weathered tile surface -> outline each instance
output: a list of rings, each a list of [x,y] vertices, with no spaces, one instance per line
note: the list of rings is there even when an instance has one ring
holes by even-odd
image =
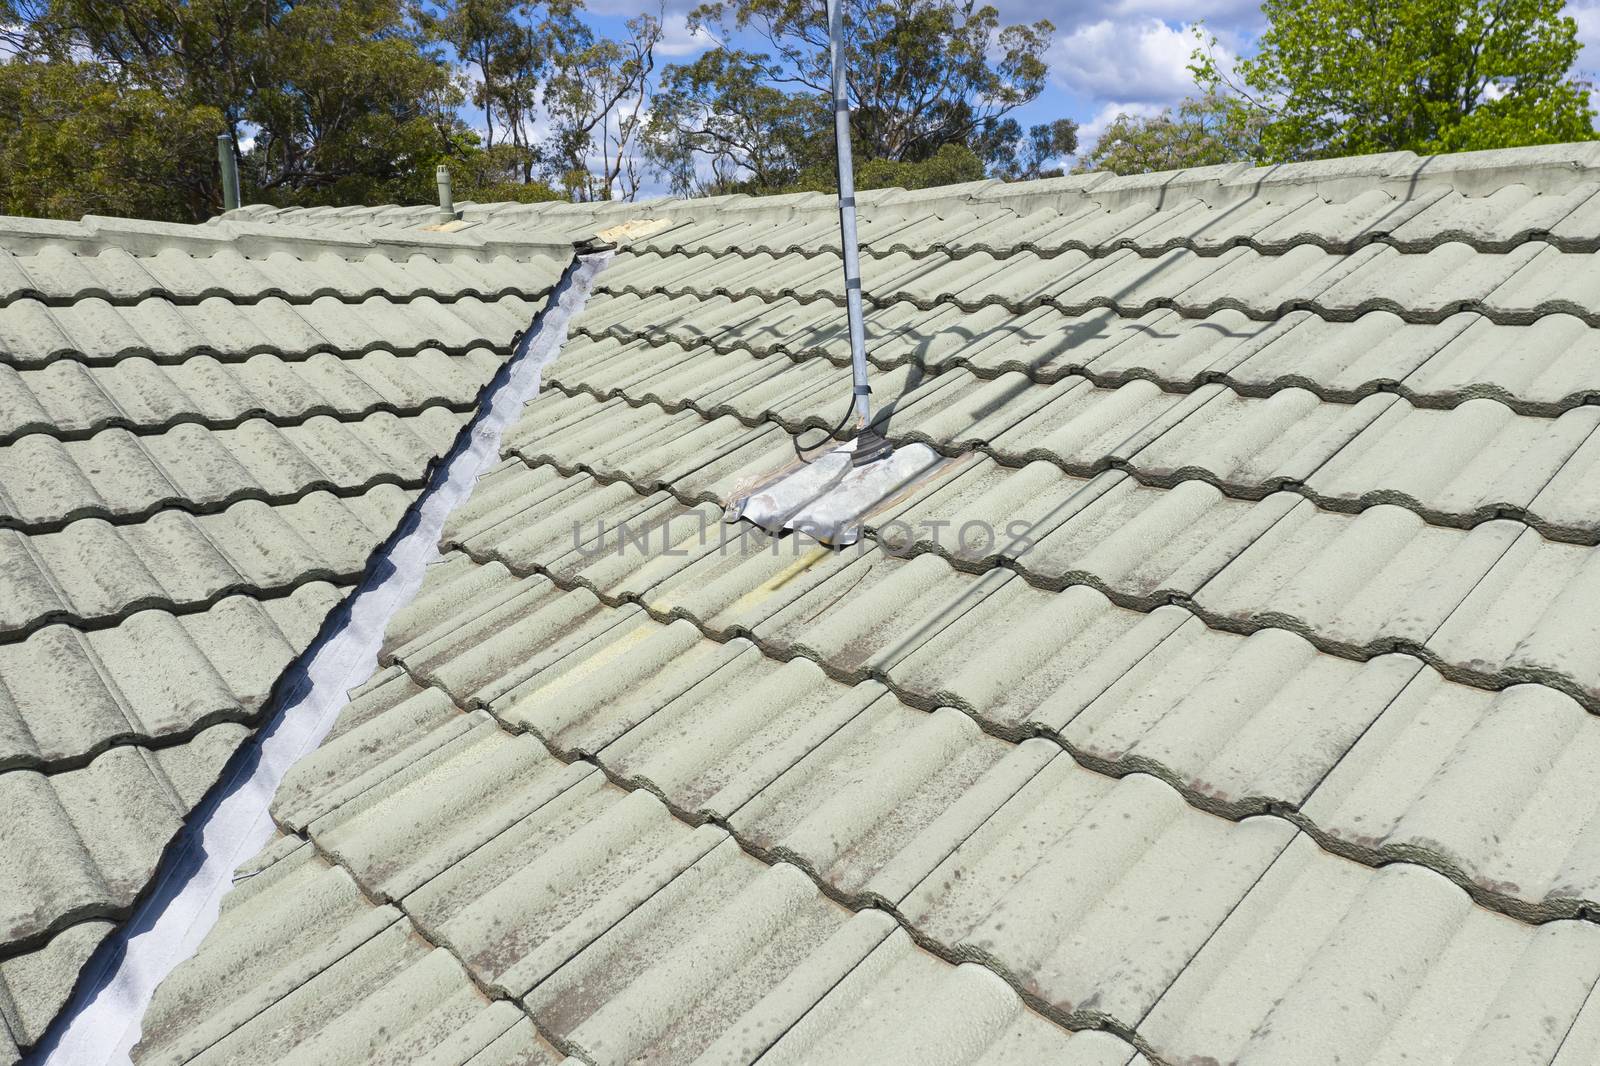
[[[302,373],[315,349],[366,378],[376,354],[325,319],[333,303],[377,314],[379,276],[415,332],[451,360],[464,343],[435,312],[441,277],[460,278],[451,317],[488,323],[537,287],[503,277],[502,241],[554,247],[574,233],[634,216],[672,222],[617,256],[494,468],[446,528],[443,558],[387,633],[384,669],[277,798],[282,853],[364,902],[305,920],[284,916],[288,890],[264,881],[161,994],[148,1061],[179,1060],[198,978],[256,953],[267,970],[229,986],[230,1016],[203,1019],[209,1045],[253,1048],[300,1013],[295,1039],[343,1047],[416,988],[449,1005],[458,973],[499,998],[490,1009],[459,999],[461,1046],[541,1060],[528,1026],[581,1061],[1226,1063],[1590,1063],[1600,1045],[1600,813],[1597,809],[1600,393],[1593,255],[1600,247],[1600,149],[1571,145],[1420,160],[1406,152],[1322,162],[861,194],[867,322],[879,430],[959,459],[951,473],[876,516],[861,548],[839,553],[722,524],[719,502],[836,426],[849,382],[833,203],[824,195],[611,205],[474,205],[431,256],[343,249],[418,234],[426,209],[244,210],[223,222],[262,242],[226,275],[257,286],[256,316],[291,310],[330,345],[263,349],[259,381],[301,382],[264,415],[269,425],[416,417],[418,340],[382,349],[395,392]],[[91,441],[126,424],[98,394],[136,391],[164,433],[203,419],[165,353],[196,350],[210,296],[185,273],[184,254],[106,259],[101,280],[71,275],[84,312],[75,319],[13,278],[19,395],[2,424],[17,442],[81,404],[70,441]],[[345,282],[275,280],[270,234],[317,234],[353,268]],[[144,596],[132,582],[28,592],[25,648],[62,629],[52,614]],[[53,377],[28,362],[94,328],[117,353]],[[123,336],[151,301],[183,290],[158,349]],[[326,1010],[364,965],[417,976],[367,985],[350,1022]],[[34,272],[71,269],[43,249],[62,235],[28,237]],[[447,1023],[443,1007],[406,1014],[422,1044]],[[294,948],[266,958],[275,922]]]
[[[485,385],[565,264],[567,252],[515,243],[488,247],[263,228],[239,221],[187,226],[89,218],[74,224],[7,219],[0,227],[0,810],[0,849],[11,859],[0,873],[0,1014],[13,1045],[36,1042],[70,991],[83,961],[144,888],[169,841],[257,722],[283,669],[305,648],[421,488],[429,463],[449,447]],[[316,1053],[343,1061],[334,1045]]]

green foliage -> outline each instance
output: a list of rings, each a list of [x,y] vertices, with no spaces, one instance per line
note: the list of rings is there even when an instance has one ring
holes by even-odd
[[[1000,174],[1024,174],[1033,142],[1023,146],[1020,126],[1003,116],[1040,95],[1046,76],[1044,57],[1054,31],[1049,21],[1003,26],[996,8],[961,0],[842,0],[846,7],[845,46],[854,154],[869,161],[915,163],[930,160],[946,146],[959,145]],[[686,66],[669,67],[646,134],[647,154],[681,192],[770,191],[790,187],[833,157],[825,6],[812,0],[719,0],[696,9],[690,21],[725,42],[741,32],[763,41],[766,52],[717,47]],[[1041,127],[1044,145],[1059,131],[1075,135],[1075,125],[1063,120]]]
[[[462,61],[476,64],[482,80],[469,85],[472,102],[482,110],[486,130],[485,147],[493,151],[501,143],[509,143],[518,150],[518,170],[522,181],[530,181],[541,160],[534,127],[542,90],[552,71],[592,41],[592,34],[576,19],[577,0],[550,0],[542,5],[521,0],[440,0],[436,5],[418,4],[413,12],[420,31],[430,39],[448,42]]]
[[[1237,83],[1205,52],[1197,53],[1194,70],[1203,87],[1234,91],[1234,107],[1260,116],[1262,161],[1272,162],[1400,150],[1428,154],[1588,139],[1595,137],[1586,84],[1570,75],[1579,50],[1575,20],[1562,14],[1563,0],[1265,0],[1261,9],[1270,22],[1254,58],[1239,61]]]
[[[544,183],[530,183],[534,151],[525,143],[483,145],[455,114],[465,97],[454,70],[404,15],[399,0],[192,0],[177,4],[161,0],[38,0],[23,10],[11,3],[5,38],[23,57],[0,64],[0,176],[8,211],[71,216],[93,211],[198,222],[221,207],[214,135],[226,131],[239,149],[241,183],[247,201],[299,205],[433,201],[435,165],[451,165],[459,199],[542,200],[559,195]],[[501,115],[512,113],[498,89],[493,101]],[[476,14],[493,5],[472,0]]]
[[[774,84],[781,73],[764,56],[728,48],[713,48],[688,64],[666,67],[645,132],[644,145],[647,156],[678,191],[717,192],[778,189],[794,182],[805,166],[832,158],[832,122],[825,95],[813,92],[790,92]],[[697,171],[701,166],[710,172],[705,179]]]
[[[477,161],[478,141],[454,114],[463,97],[451,66],[419,37],[395,0],[194,0],[175,4],[163,0],[46,0],[29,14],[18,44],[30,61],[7,63],[12,81],[37,87],[12,113],[22,116],[58,113],[80,116],[68,129],[85,140],[83,156],[106,173],[126,173],[129,188],[112,192],[107,179],[97,201],[144,215],[194,221],[206,218],[221,205],[213,136],[227,131],[238,148],[245,199],[282,205],[424,202],[434,199],[433,167],[440,162],[493,171],[480,185],[506,181],[504,159]],[[67,140],[53,156],[41,147],[48,134],[31,130],[33,179],[41,188],[66,188],[92,179],[72,174]],[[72,77],[37,75],[29,67],[77,71]],[[0,170],[22,170],[18,160],[0,153]],[[129,155],[129,159],[102,163],[92,157]],[[119,142],[114,132],[124,126],[131,132]]]
[[[448,67],[422,51],[407,33],[394,0],[301,0],[284,8],[268,33],[251,42],[254,89],[244,99],[241,118],[259,129],[253,149],[244,156],[243,180],[261,199],[284,204],[415,202],[431,198],[432,166],[459,146],[461,130],[451,111],[459,99],[452,94]]]
[[[200,221],[221,206],[214,136],[226,132],[237,147],[246,199],[283,205],[432,202],[434,165],[449,164],[459,200],[605,199],[635,195],[647,164],[681,193],[835,188],[825,6],[818,0],[710,0],[689,21],[722,43],[654,78],[660,17],[637,15],[622,34],[604,38],[579,20],[577,0],[0,0],[0,139],[0,210],[68,217],[92,211]],[[1202,46],[1192,68],[1203,93],[1153,117],[1119,116],[1078,166],[1132,173],[1245,159],[1270,162],[1402,149],[1434,153],[1594,138],[1588,85],[1571,74],[1579,49],[1575,24],[1556,0],[1267,0],[1259,54],[1228,71]],[[843,0],[857,186],[922,188],[989,175],[1015,181],[1044,176],[1077,148],[1077,126],[1067,118],[1023,128],[1011,114],[1042,92],[1053,28],[1048,21],[1009,24],[980,0]],[[482,111],[485,136],[471,132],[457,114],[466,104]]]
[[[1080,158],[1075,171],[1107,170],[1117,174],[1133,174],[1211,165],[1257,158],[1263,117],[1252,109],[1238,107],[1234,101],[1215,92],[1184,100],[1174,109],[1168,108],[1151,118],[1119,114],[1101,135],[1094,148]]]
[[[543,151],[548,174],[557,178],[574,200],[610,200],[616,192],[629,200],[636,194],[642,175],[630,148],[644,128],[644,110],[649,92],[649,79],[654,66],[654,49],[662,33],[660,20],[647,14],[628,19],[623,39],[597,38],[585,27],[580,27],[556,61],[543,98],[554,128]]]
[[[1024,139],[1014,120],[1005,120],[1010,129],[1002,128],[997,144],[987,150],[991,173],[1007,181],[1028,180],[1061,175],[1062,169],[1046,169],[1049,162],[1075,153],[1078,145],[1078,126],[1073,120],[1058,119],[1050,123],[1030,126]]]
[[[855,168],[855,185],[858,190],[889,188],[921,189],[979,180],[985,176],[984,164],[971,149],[959,144],[942,145],[930,158],[913,162],[881,159],[869,159]],[[832,193],[837,191],[837,173],[835,163],[831,161],[811,166],[802,171],[794,185],[781,189],[764,191],[787,192],[810,191]]]
[[[460,144],[449,158],[440,160],[450,167],[456,201],[533,203],[564,199],[564,194],[542,181],[524,179],[526,156],[523,150],[513,143],[503,141],[486,149],[480,148],[474,143]],[[475,135],[469,134],[463,139],[476,142]],[[427,197],[435,195],[431,189]]]
[[[0,63],[0,213],[43,217],[76,218],[89,213],[152,218],[189,218],[205,214],[209,206],[208,178],[215,161],[215,136],[225,128],[222,114],[212,107],[183,103],[155,89],[125,89],[106,77],[99,65],[66,61],[49,63],[14,61]]]

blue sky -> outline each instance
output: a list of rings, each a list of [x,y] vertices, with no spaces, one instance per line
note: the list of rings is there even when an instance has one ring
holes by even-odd
[[[996,3],[1006,23],[1050,19],[1057,31],[1049,57],[1050,75],[1047,88],[1037,100],[1014,114],[1024,126],[1066,116],[1080,123],[1080,144],[1088,148],[1116,113],[1153,114],[1194,92],[1186,67],[1193,47],[1192,26],[1200,20],[1218,39],[1225,55],[1249,55],[1264,25],[1257,0],[1219,0],[1202,7],[1176,0],[988,0]],[[658,51],[658,66],[689,60],[711,42],[689,35],[684,17],[694,4],[668,0],[666,37]],[[1592,80],[1600,82],[1600,0],[1568,4],[1568,13],[1576,17],[1585,46],[1578,68]],[[624,20],[642,8],[625,0],[589,0],[585,17],[600,33],[619,34]]]

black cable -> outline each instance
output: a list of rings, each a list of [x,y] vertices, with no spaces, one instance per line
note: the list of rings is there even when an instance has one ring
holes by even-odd
[[[825,436],[814,446],[804,446],[801,442],[801,435],[797,434],[794,438],[795,455],[802,461],[809,463],[814,459],[815,455],[808,455],[807,452],[814,452],[834,440],[850,421],[854,413],[854,395],[849,400],[844,416],[832,430],[824,430]],[[854,439],[856,434],[852,433],[845,441]]]

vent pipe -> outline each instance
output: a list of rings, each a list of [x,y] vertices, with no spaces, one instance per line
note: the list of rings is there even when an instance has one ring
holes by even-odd
[[[237,162],[233,149],[232,136],[227,133],[217,134],[217,151],[222,184],[223,204],[225,210],[234,210],[241,206],[239,178]]]
[[[436,167],[436,178],[439,201],[439,209],[438,218],[441,223],[455,221],[456,215],[453,200],[452,180],[450,172],[447,166],[441,164]]]

